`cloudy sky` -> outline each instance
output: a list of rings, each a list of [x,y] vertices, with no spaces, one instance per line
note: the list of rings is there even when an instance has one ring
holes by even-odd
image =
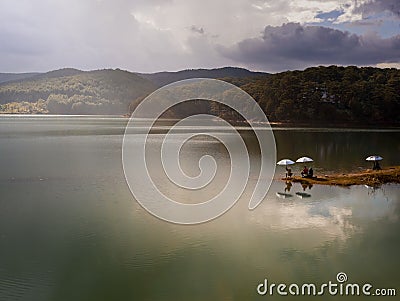
[[[66,67],[73,67],[85,70],[104,68],[118,68],[140,72],[171,71],[190,68],[209,68],[225,66],[238,66],[256,70],[272,72],[297,69],[319,65],[400,66],[400,0],[193,0],[0,0],[0,72],[46,71]]]

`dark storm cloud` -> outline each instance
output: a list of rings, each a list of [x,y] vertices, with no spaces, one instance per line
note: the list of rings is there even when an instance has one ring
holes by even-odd
[[[262,66],[267,70],[274,71],[278,71],[296,68],[301,68],[317,64],[333,64],[346,65],[350,64],[361,65],[367,65],[388,62],[400,62],[400,35],[385,39],[374,34],[361,36],[326,27],[316,26],[303,26],[297,23],[288,23],[278,27],[266,26],[262,37],[258,38],[246,39],[238,43],[231,48],[220,46],[219,50],[222,55],[238,62],[255,66]]]
[[[398,35],[399,13],[400,0],[373,1],[359,0],[237,0],[233,1],[195,0],[60,0],[0,0],[0,72],[46,71],[66,67],[73,67],[86,70],[104,68],[120,68],[142,72],[237,65],[260,70],[282,70],[290,68],[300,68],[314,64],[336,63],[356,64],[374,62],[398,61],[398,56],[392,53],[398,50],[398,38],[384,39],[389,36]],[[347,29],[355,33],[366,32],[377,32],[380,36],[358,36],[328,28]],[[319,25],[313,28],[292,24],[280,26],[285,22]],[[259,36],[265,25],[279,26],[265,28],[264,36]]]
[[[363,3],[358,6],[356,6],[354,12],[358,13],[362,13],[363,16],[367,16],[376,13],[387,11],[391,12],[398,17],[400,17],[400,1],[398,0],[373,0]]]

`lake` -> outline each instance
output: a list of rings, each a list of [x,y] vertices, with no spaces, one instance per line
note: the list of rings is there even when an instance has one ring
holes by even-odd
[[[234,207],[217,219],[197,225],[177,225],[160,220],[143,209],[133,198],[124,177],[121,157],[123,134],[127,122],[126,118],[99,116],[0,116],[0,300],[267,300],[346,300],[363,298],[325,294],[321,296],[281,296],[276,292],[262,296],[257,293],[257,286],[262,282],[292,284],[337,282],[337,273],[347,273],[348,283],[370,283],[375,288],[395,288],[400,295],[400,185],[389,184],[378,187],[355,186],[348,188],[325,186],[302,187],[298,182],[289,187],[279,179],[285,168],[277,166],[275,177],[267,196],[255,210],[247,210],[250,193],[247,189]],[[277,159],[310,156],[315,160],[312,164],[316,175],[353,171],[372,167],[365,160],[366,156],[377,154],[383,157],[382,166],[400,165],[400,130],[289,128],[278,127],[273,130],[277,148]],[[205,152],[214,156],[222,171],[208,193],[214,194],[229,169],[226,149],[214,139],[200,137],[187,144],[181,164],[189,173],[196,170],[198,158]],[[199,201],[180,190],[172,190],[165,184],[172,197],[179,196],[193,203]],[[250,131],[241,130],[250,148],[255,143]],[[155,132],[148,143],[159,144],[163,135]],[[291,197],[279,198],[276,192],[285,192],[285,188],[290,188]],[[257,151],[249,151],[251,162],[257,161]],[[395,300],[396,297],[375,297],[370,300]],[[251,169],[250,182],[255,181],[258,175]],[[292,170],[298,174],[302,166],[295,165]],[[308,197],[301,197],[295,192],[306,192]],[[156,152],[150,152],[156,162]],[[153,167],[153,173],[157,174],[157,167]]]

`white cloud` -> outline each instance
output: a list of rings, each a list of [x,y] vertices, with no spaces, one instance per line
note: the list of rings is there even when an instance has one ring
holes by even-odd
[[[237,0],[233,1],[195,0],[84,0],[61,0],[57,1],[45,0],[1,0],[0,5],[0,72],[25,71],[42,71],[69,66],[85,69],[116,67],[137,71],[150,72],[164,70],[175,70],[185,68],[209,67],[233,64],[230,59],[222,56],[216,51],[217,45],[228,46],[251,37],[260,36],[266,26],[280,26],[284,23],[297,22],[304,24],[322,21],[315,16],[319,13],[342,9],[344,13],[336,22],[360,20],[362,12],[354,13],[354,2],[350,0],[292,0]]]
[[[376,65],[376,67],[383,68],[393,68],[400,69],[400,63],[380,63]]]

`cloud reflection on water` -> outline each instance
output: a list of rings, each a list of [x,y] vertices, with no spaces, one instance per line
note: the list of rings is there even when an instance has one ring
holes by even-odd
[[[386,219],[394,222],[398,220],[399,214],[398,208],[399,202],[399,185],[386,185],[372,193],[369,189],[363,186],[354,186],[350,188],[345,188],[315,185],[309,192],[312,197],[305,199],[300,199],[295,196],[281,200],[275,195],[275,191],[280,191],[284,185],[277,180],[272,187],[268,196],[259,209],[254,212],[250,218],[252,223],[266,229],[284,234],[291,235],[306,233],[303,237],[308,237],[306,240],[310,247],[329,241],[338,239],[344,242],[357,232],[364,231],[370,222],[382,219]],[[300,185],[295,183],[292,189],[293,193],[302,190]]]

